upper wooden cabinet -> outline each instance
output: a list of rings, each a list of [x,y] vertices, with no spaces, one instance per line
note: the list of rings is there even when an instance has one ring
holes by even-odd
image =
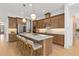
[[[48,18],[44,19],[44,23],[43,21],[44,25],[45,26],[50,26],[51,22],[50,24],[50,18]]]
[[[58,20],[59,18],[58,22],[59,28],[64,28],[64,14],[62,14],[58,16]]]
[[[52,28],[64,28],[64,14],[59,14],[59,15],[48,17],[50,18],[45,18],[40,20],[34,21],[36,23],[36,27],[39,28],[46,28],[44,27],[48,26]]]
[[[8,19],[9,23],[9,28],[16,28],[16,22],[17,22],[16,18],[10,17],[8,17],[9,21]]]
[[[57,28],[58,26],[58,17],[51,17],[51,27],[53,28]]]
[[[12,17],[8,17],[9,27],[10,28],[16,28],[17,26],[17,24],[23,24],[22,19],[23,18]]]
[[[44,26],[44,20],[38,20],[37,23],[37,28],[43,28]]]
[[[17,18],[17,24],[23,24],[22,18]]]
[[[54,28],[64,28],[64,14],[62,14],[55,16],[51,17],[51,27]]]

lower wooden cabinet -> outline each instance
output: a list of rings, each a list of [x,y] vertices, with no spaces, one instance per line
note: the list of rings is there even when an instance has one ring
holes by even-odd
[[[64,35],[54,35],[53,43],[64,46]]]
[[[13,42],[17,41],[17,37],[15,33],[11,33],[10,35],[9,33],[9,42]]]

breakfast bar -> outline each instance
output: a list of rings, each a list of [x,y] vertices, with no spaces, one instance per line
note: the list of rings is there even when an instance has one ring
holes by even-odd
[[[41,34],[28,33],[19,33],[19,35],[29,40],[33,40],[32,41],[40,43],[42,46],[42,54],[43,56],[48,55],[50,55],[52,52],[52,42],[53,36]]]

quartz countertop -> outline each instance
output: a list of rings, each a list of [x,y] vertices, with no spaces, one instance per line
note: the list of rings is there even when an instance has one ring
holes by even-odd
[[[45,40],[51,38],[55,37],[53,36],[41,34],[37,34],[29,33],[19,33],[19,35],[32,39],[38,41]]]

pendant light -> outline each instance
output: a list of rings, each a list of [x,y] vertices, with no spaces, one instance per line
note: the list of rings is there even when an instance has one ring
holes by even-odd
[[[24,8],[24,17],[22,21],[24,22],[22,23],[26,23],[25,12],[25,6],[27,5],[23,4]]]
[[[36,18],[35,10],[32,5],[31,3],[30,5],[32,8],[32,14],[30,15],[31,17],[31,33],[33,33],[33,21],[37,19]]]
[[[24,22],[22,23],[26,23],[26,19],[24,17],[22,21]]]
[[[35,14],[31,14],[31,18],[33,20],[31,21],[36,20],[36,15]]]
[[[31,17],[32,21],[37,19],[36,18],[35,10],[32,10],[32,11]]]
[[[31,20],[34,21],[32,20],[36,20],[36,16],[34,7],[33,7],[31,3],[30,5],[32,8]]]

